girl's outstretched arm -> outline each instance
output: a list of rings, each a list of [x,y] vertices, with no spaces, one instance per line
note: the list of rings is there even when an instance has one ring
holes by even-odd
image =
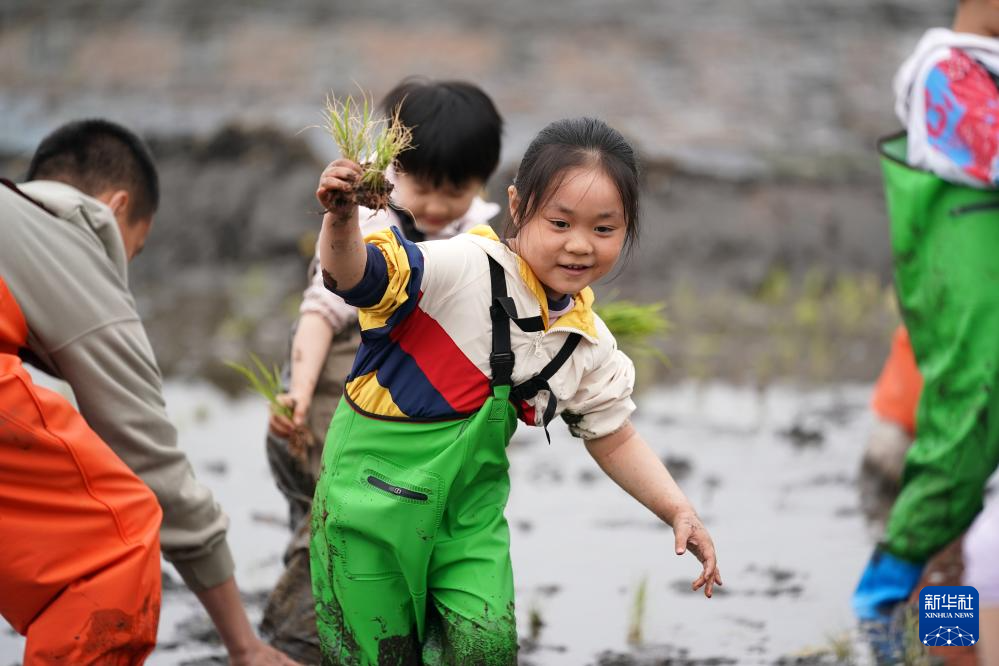
[[[695,591],[703,586],[705,596],[711,598],[714,584],[722,585],[713,541],[688,500],[663,464],[629,422],[621,429],[610,435],[586,441],[588,451],[605,473],[627,492],[674,529],[676,553],[681,556],[688,548],[703,565],[702,573],[691,585]]]
[[[340,291],[345,291],[357,285],[363,277],[367,256],[359,226],[357,206],[348,199],[359,182],[362,171],[357,164],[349,160],[339,159],[329,164],[321,175],[316,195],[320,203],[326,210],[319,239],[320,258],[324,279],[327,285]]]

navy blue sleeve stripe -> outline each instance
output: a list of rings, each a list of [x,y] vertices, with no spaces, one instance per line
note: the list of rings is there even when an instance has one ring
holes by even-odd
[[[364,274],[358,284],[348,290],[330,289],[349,304],[359,308],[371,307],[378,304],[382,299],[387,289],[389,282],[388,272],[385,257],[375,245],[366,244],[367,259]]]

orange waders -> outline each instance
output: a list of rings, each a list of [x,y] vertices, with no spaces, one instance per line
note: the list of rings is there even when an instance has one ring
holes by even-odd
[[[923,383],[922,377],[917,366],[907,330],[904,325],[899,325],[894,334],[891,350],[876,384],[872,404],[873,409],[882,419],[899,424],[910,436],[915,436],[915,418]]]
[[[0,277],[0,612],[17,631],[27,637],[23,666],[44,664],[122,666],[142,663],[155,646],[161,595],[159,532],[162,513],[153,493],[87,425],[81,415],[60,395],[34,385],[16,353],[26,343],[27,329],[22,313]]]

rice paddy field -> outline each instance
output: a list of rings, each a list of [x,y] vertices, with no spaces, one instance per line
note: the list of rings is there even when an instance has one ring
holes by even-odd
[[[560,666],[627,664],[771,664],[831,653],[838,637],[852,626],[848,597],[872,543],[859,507],[857,468],[869,421],[866,386],[845,384],[813,390],[779,383],[762,391],[712,383],[685,383],[641,393],[636,423],[688,493],[715,539],[725,583],[710,601],[688,589],[698,570],[693,557],[673,555],[672,532],[607,479],[559,422],[553,427],[551,446],[540,432],[521,427],[510,449],[513,490],[507,513],[511,528],[522,664]],[[248,394],[233,400],[207,383],[168,383],[167,407],[181,430],[181,441],[200,479],[212,489],[232,520],[230,536],[237,563],[237,577],[255,620],[281,568],[281,556],[289,536],[284,501],[271,481],[262,443],[267,411],[262,399]],[[156,666],[217,663],[222,651],[203,612],[167,564],[158,648],[147,663]],[[0,665],[18,664],[22,640],[6,627],[0,629]]]
[[[111,0],[40,3],[33,0],[0,0],[0,174],[18,181],[37,142],[59,123],[81,116],[107,116],[138,129],[150,142],[160,170],[163,201],[145,252],[129,268],[129,281],[167,383],[167,404],[196,472],[229,514],[239,582],[255,623],[279,571],[287,538],[286,508],[270,477],[264,453],[265,405],[223,361],[245,361],[252,351],[269,362],[283,360],[318,230],[315,179],[337,150],[320,126],[325,97],[365,90],[377,98],[410,73],[475,81],[492,96],[506,121],[500,167],[483,194],[501,204],[519,158],[536,131],[555,118],[583,114],[603,117],[635,142],[642,160],[642,240],[628,266],[597,290],[599,299],[662,303],[670,327],[639,362],[638,426],[693,500],[716,541],[725,584],[710,601],[688,589],[698,570],[693,558],[674,556],[672,533],[603,475],[558,422],[549,447],[541,432],[522,428],[510,448],[513,490],[507,514],[511,528],[522,664],[538,666],[643,666],[864,663],[850,635],[849,596],[875,537],[861,510],[858,463],[872,422],[867,400],[898,320],[892,293],[890,255],[875,140],[896,129],[890,79],[925,28],[947,22],[949,6],[936,0],[759,0],[749,3],[680,0],[578,1],[368,0],[364,3]],[[148,663],[157,666],[224,664],[223,651],[197,602],[166,564],[159,644]],[[19,664],[23,640],[0,621],[0,666]]]

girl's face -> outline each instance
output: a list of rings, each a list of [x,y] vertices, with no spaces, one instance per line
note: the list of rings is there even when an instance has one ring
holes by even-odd
[[[517,221],[518,233],[511,246],[527,263],[544,286],[550,298],[556,299],[565,294],[575,294],[605,275],[614,267],[626,239],[626,222],[623,205],[617,187],[599,166],[567,169],[562,183],[543,206],[528,220]],[[511,217],[514,217],[519,200],[516,186],[508,189]]]
[[[481,191],[483,184],[480,179],[472,179],[459,186],[446,182],[439,187],[429,182],[404,173],[397,173],[393,198],[397,204],[410,211],[414,218],[414,225],[421,232],[432,235],[438,233],[445,227],[465,215],[469,209],[476,195]]]

